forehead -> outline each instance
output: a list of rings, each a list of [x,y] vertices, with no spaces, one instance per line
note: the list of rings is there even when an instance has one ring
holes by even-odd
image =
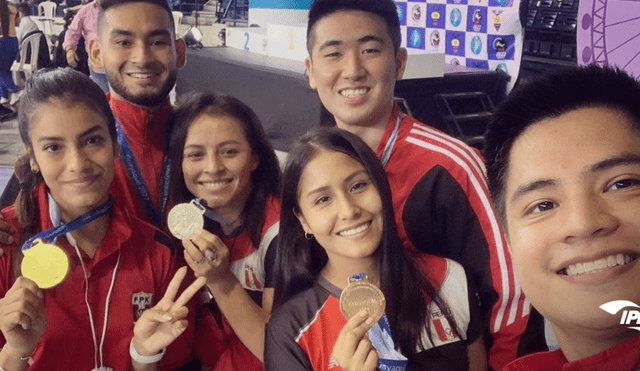
[[[570,111],[557,117],[544,119],[529,126],[514,143],[510,151],[507,175],[507,196],[522,184],[535,179],[568,179],[585,174],[585,171],[598,162],[625,153],[640,153],[640,135],[633,126],[628,115],[617,109],[598,107],[594,108],[582,108]]]
[[[241,121],[234,117],[229,115],[221,115],[204,112],[197,116],[189,125],[187,136],[187,142],[198,142],[213,141],[217,142],[224,141],[231,139],[238,140],[244,142],[248,141]]]
[[[345,42],[354,41],[366,35],[376,35],[383,39],[390,44],[392,43],[386,23],[383,18],[373,13],[357,10],[339,10],[323,17],[315,23],[311,36],[313,42],[312,46],[313,50],[328,41],[340,41]]]
[[[81,101],[75,102],[62,101],[56,98],[41,104],[34,110],[29,120],[30,134],[35,135],[51,135],[52,132],[60,131],[60,128],[66,129],[60,134],[67,134],[72,133],[76,130],[85,130],[82,128],[98,125],[107,130],[107,121],[96,109]]]
[[[303,186],[311,186],[322,183],[340,182],[356,171],[365,169],[361,163],[345,153],[329,149],[321,148],[316,154],[307,164],[303,170],[300,183],[300,189],[302,190]]]
[[[172,33],[173,27],[173,20],[162,7],[151,3],[141,2],[135,2],[116,5],[106,10],[103,16],[103,21],[99,30],[109,32],[116,29],[134,32],[144,33],[156,30],[166,30]]]

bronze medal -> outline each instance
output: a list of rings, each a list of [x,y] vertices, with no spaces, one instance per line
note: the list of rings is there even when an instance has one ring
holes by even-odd
[[[21,265],[21,271],[23,276],[32,280],[42,289],[54,287],[63,281],[67,274],[69,269],[69,260],[66,253],[59,247],[55,245],[44,242],[38,238],[31,247],[23,252],[24,256]]]
[[[167,223],[170,231],[175,237],[181,240],[187,239],[193,236],[198,231],[203,228],[204,224],[203,211],[199,207],[192,203],[183,203],[177,205],[172,208],[168,215]]]
[[[370,314],[376,323],[383,315],[385,308],[385,299],[381,290],[377,287],[369,282],[365,274],[361,273],[349,277],[348,281],[348,286],[342,292],[340,298],[340,308],[343,315],[348,320],[355,315],[364,309]]]

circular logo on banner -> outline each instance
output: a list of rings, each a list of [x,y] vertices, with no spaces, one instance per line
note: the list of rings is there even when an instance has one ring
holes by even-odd
[[[416,29],[414,29],[411,34],[411,41],[412,47],[416,48],[420,47],[421,41],[421,37],[420,32]]]
[[[462,18],[461,11],[457,8],[455,8],[451,11],[450,16],[450,20],[451,24],[455,27],[457,27],[461,24]]]
[[[508,74],[509,72],[506,64],[505,63],[501,63],[496,66],[496,71],[500,70]]]
[[[419,5],[414,5],[414,7],[412,9],[412,19],[417,22],[418,21],[421,19],[421,9]]]
[[[482,14],[480,10],[478,9],[476,9],[473,14],[473,29],[475,32],[479,32],[481,29],[482,18]]]
[[[439,46],[440,40],[440,35],[438,31],[436,30],[432,32],[430,36],[430,42],[433,47],[435,47]]]
[[[436,10],[431,13],[432,22],[434,26],[436,26],[440,17],[440,13]]]
[[[482,49],[482,42],[479,36],[474,36],[471,41],[470,46],[471,50],[473,54],[478,55],[481,53]]]
[[[403,9],[400,5],[396,5],[397,7],[397,11],[400,23],[403,23],[404,18],[404,14]]]
[[[454,53],[457,53],[458,51],[459,45],[460,47],[460,42],[458,38],[456,37],[454,37],[451,41],[451,45]]]
[[[496,58],[500,59],[504,59],[506,56],[507,41],[502,38],[499,37],[495,39],[493,43],[493,47],[496,52]]]

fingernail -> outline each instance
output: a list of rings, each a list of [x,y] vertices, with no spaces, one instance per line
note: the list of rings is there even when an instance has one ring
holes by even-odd
[[[38,298],[42,299],[44,298],[43,293],[42,291],[38,290],[36,293],[37,297],[40,297]]]
[[[374,318],[370,317],[364,322],[368,325],[372,324],[373,323],[373,319]]]
[[[366,309],[364,309],[360,311],[359,314],[362,317],[366,317],[368,313]]]
[[[164,314],[161,319],[164,321],[170,321],[172,318],[173,317],[169,314]]]

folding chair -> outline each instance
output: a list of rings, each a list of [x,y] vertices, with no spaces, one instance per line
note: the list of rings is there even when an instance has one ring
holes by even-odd
[[[23,86],[33,73],[38,70],[38,57],[40,49],[40,43],[42,38],[42,34],[38,32],[26,37],[22,42],[19,57],[19,61],[15,61],[10,69],[12,72],[12,78],[15,84],[19,86]]]

